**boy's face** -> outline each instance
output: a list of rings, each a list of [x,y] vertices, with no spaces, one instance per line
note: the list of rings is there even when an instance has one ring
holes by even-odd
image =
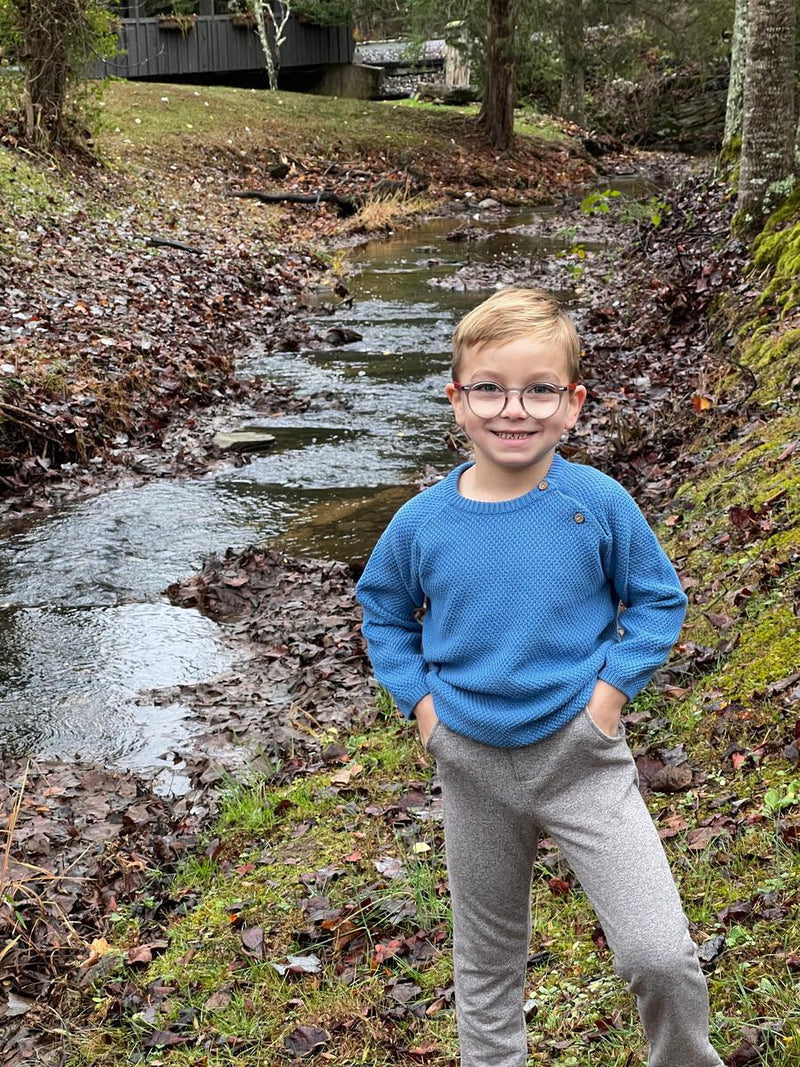
[[[451,383],[445,388],[457,422],[469,436],[474,446],[476,460],[475,469],[485,478],[498,477],[505,481],[518,477],[521,485],[530,487],[547,474],[556,447],[563,433],[575,425],[586,395],[585,387],[577,386],[574,391],[562,393],[557,410],[547,418],[538,419],[525,412],[518,392],[509,393],[506,408],[499,414],[489,419],[480,417],[471,410],[465,393]],[[544,342],[528,334],[498,346],[487,345],[479,349],[467,349],[462,356],[459,372],[459,384],[468,386],[483,382],[490,382],[507,389],[521,390],[534,383],[548,383],[565,386],[570,384],[565,355],[558,342]]]

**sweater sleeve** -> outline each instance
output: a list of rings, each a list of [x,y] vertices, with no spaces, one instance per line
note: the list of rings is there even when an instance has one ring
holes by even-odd
[[[414,567],[414,549],[412,536],[399,512],[380,538],[357,585],[356,594],[363,610],[362,631],[367,641],[369,654],[376,678],[392,695],[405,716],[409,718],[415,706],[429,691],[426,675],[426,664],[422,651],[422,627],[415,614],[424,604],[424,594]]]
[[[685,615],[687,601],[674,568],[634,500],[622,489],[614,495],[608,518],[610,533],[604,563],[606,574],[625,609],[619,617],[620,639],[611,647],[599,677],[632,698],[647,684],[653,673],[666,659],[680,632]]]

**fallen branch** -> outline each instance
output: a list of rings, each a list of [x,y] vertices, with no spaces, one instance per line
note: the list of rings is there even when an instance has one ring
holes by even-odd
[[[203,250],[178,241],[156,237],[148,236],[145,239],[146,244],[150,246],[161,247],[168,247],[173,248],[197,255],[203,255]]]
[[[260,190],[246,190],[244,191],[234,191],[232,195],[238,198],[255,199],[267,203],[298,203],[318,205],[323,202],[336,205],[340,217],[350,217],[358,211],[360,206],[359,202],[352,198],[341,196],[326,189],[315,194],[306,194],[271,192]]]

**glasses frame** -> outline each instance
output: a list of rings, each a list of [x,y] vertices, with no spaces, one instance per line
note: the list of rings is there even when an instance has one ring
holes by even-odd
[[[557,413],[561,405],[561,398],[565,392],[574,393],[579,383],[573,382],[566,385],[557,385],[551,382],[532,382],[522,388],[516,388],[508,389],[488,380],[465,385],[453,380],[453,387],[466,395],[467,403],[472,414],[479,418],[487,420],[503,414],[507,407],[511,393],[519,394],[520,405],[527,415],[540,421],[551,418]],[[470,398],[470,392],[476,388],[487,384],[491,384],[503,391],[505,399],[502,408],[496,414],[489,416],[482,415],[474,410]],[[533,415],[526,407],[524,397],[526,391],[536,385],[545,385],[558,394],[558,403],[552,414],[545,416]]]

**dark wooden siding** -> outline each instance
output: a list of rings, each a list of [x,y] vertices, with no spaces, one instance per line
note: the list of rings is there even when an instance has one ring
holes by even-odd
[[[263,69],[265,64],[259,39],[252,28],[234,26],[230,16],[198,16],[188,33],[161,29],[157,18],[121,19],[120,44],[123,53],[108,61],[96,64],[92,72],[96,76],[110,75],[127,78],[187,75]],[[320,26],[301,23],[292,15],[287,25],[280,58],[281,69],[352,62],[355,47],[350,26]]]

